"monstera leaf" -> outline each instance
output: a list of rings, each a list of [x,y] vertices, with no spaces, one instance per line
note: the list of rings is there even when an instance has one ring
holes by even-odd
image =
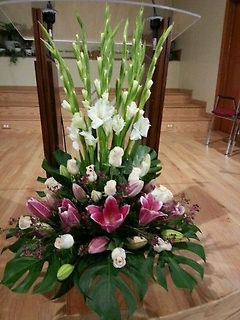
[[[128,316],[132,315],[136,309],[139,303],[145,295],[148,285],[146,278],[138,267],[145,263],[145,259],[138,256],[137,263],[142,263],[136,267],[136,264],[134,260],[134,256],[129,255],[127,262],[127,268],[124,267],[120,269],[114,268],[108,254],[104,260],[101,256],[90,257],[88,256],[82,258],[77,268],[77,273],[75,273],[74,284],[84,295],[86,301],[86,305],[98,314],[101,320],[108,320],[111,313],[111,318],[116,320],[121,319],[119,300],[123,299],[128,310]],[[121,297],[117,294],[117,290],[121,293]]]

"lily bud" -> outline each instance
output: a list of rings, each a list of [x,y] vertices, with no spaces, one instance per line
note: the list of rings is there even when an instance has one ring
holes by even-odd
[[[73,183],[72,188],[73,193],[76,199],[80,201],[86,198],[86,194],[83,188],[77,184],[75,183]]]
[[[60,166],[59,170],[61,175],[69,179],[71,178],[70,174],[66,167],[64,165],[60,165]]]
[[[74,266],[70,264],[65,264],[63,265],[62,265],[59,269],[57,273],[57,279],[60,281],[62,281],[68,278],[69,276],[73,271],[74,270]]]
[[[30,210],[32,214],[40,219],[46,219],[52,215],[51,211],[49,207],[46,202],[42,202],[32,198],[27,201],[27,204],[29,210]]]
[[[127,195],[129,197],[134,197],[141,192],[142,189],[144,185],[144,182],[141,180],[137,180],[133,181],[129,181],[129,182],[126,189]]]
[[[178,241],[182,240],[183,236],[184,235],[180,232],[172,229],[166,229],[161,232],[161,235],[164,240],[169,240]]]
[[[137,249],[141,248],[146,245],[148,241],[147,240],[146,238],[139,236],[135,236],[131,238],[128,237],[127,240],[129,242],[125,243],[125,246],[129,249],[133,250],[137,250]]]
[[[91,254],[93,254],[100,253],[106,251],[109,240],[109,238],[102,236],[100,236],[93,239],[92,240],[89,244],[88,248],[88,252]]]

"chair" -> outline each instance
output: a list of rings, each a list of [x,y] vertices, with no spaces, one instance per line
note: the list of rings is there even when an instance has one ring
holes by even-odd
[[[213,127],[214,121],[216,117],[233,121],[232,125],[228,140],[227,149],[226,147],[225,155],[229,155],[230,151],[230,148],[232,152],[233,133],[235,133],[237,121],[237,119],[239,112],[239,104],[237,109],[235,98],[230,96],[218,95],[215,103],[214,108],[212,111],[212,115],[213,115],[212,119],[209,124],[208,132],[206,141],[206,145],[209,145],[210,141],[211,132]],[[219,107],[219,106],[221,102],[226,102],[230,103],[231,107],[232,108],[226,109]]]

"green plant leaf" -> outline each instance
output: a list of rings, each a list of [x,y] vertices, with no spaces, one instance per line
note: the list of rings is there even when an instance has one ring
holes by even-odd
[[[66,166],[67,165],[67,161],[72,158],[72,156],[66,152],[63,151],[59,149],[53,152],[53,155],[59,166],[62,165]]]
[[[196,270],[199,274],[201,278],[203,278],[204,272],[204,268],[198,263],[194,260],[187,257],[176,255],[175,254],[174,259],[176,262],[176,263],[180,264],[184,264],[188,265],[192,268]]]
[[[197,243],[192,242],[188,241],[189,242],[178,242],[174,243],[172,250],[172,251],[177,250],[187,250],[192,252],[199,256],[202,260],[206,261],[206,259],[205,252],[203,246]]]
[[[161,263],[158,259],[158,262],[156,266],[156,275],[158,284],[164,288],[166,290],[168,290],[168,287],[166,277],[166,272],[165,268],[164,263]]]
[[[57,272],[60,267],[60,263],[59,260],[56,255],[52,255],[52,254],[45,260],[48,261],[48,267],[42,280],[37,286],[34,290],[33,293],[44,293],[50,291],[54,289],[58,282],[57,276]]]
[[[71,180],[60,174],[58,169],[54,168],[50,165],[48,163],[46,159],[44,159],[42,163],[42,168],[52,176],[56,181],[70,189],[72,185]]]
[[[39,276],[43,266],[44,261],[31,257],[16,257],[8,262],[6,265],[1,283],[6,286],[13,291],[19,293],[24,293],[28,292],[31,287],[36,280]],[[21,281],[18,285],[17,283],[20,279],[21,277]],[[16,285],[16,287],[13,286]]]
[[[143,145],[139,145],[136,153],[133,160],[133,166],[136,167],[140,165],[144,158],[149,152],[151,149],[147,146]]]

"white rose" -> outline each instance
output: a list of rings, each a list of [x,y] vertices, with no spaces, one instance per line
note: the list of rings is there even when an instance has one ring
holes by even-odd
[[[113,262],[113,266],[116,268],[121,268],[125,266],[126,264],[126,254],[124,249],[119,247],[115,248],[112,252],[111,255]]]
[[[113,166],[114,167],[120,167],[122,163],[122,158],[124,154],[124,150],[120,147],[116,146],[118,147],[115,147],[110,151],[109,156],[109,164]]]
[[[129,175],[128,179],[129,183],[131,181],[138,181],[140,177],[141,171],[141,169],[137,167],[133,167],[132,171]]]
[[[104,188],[105,195],[106,194],[108,196],[114,195],[116,192],[116,181],[114,180],[111,180],[107,181],[107,182]]]
[[[155,200],[161,201],[161,202],[165,203],[169,201],[173,198],[173,195],[171,191],[162,185],[158,185],[160,186],[156,186],[154,190],[151,192]]]
[[[72,247],[74,243],[74,239],[71,234],[65,234],[63,235],[62,235],[56,238],[55,241],[54,246],[58,249],[68,249]]]
[[[140,177],[141,177],[145,176],[148,172],[150,168],[151,164],[151,158],[149,154],[147,154],[144,158],[142,162],[139,167],[141,171],[140,173]]]
[[[100,191],[92,190],[91,194],[91,198],[94,202],[98,202],[102,197],[102,193]]]
[[[75,175],[79,173],[79,166],[78,168],[77,162],[76,160],[72,158],[73,159],[69,159],[67,162],[67,168],[68,172],[72,175]]]
[[[32,221],[30,216],[20,216],[18,224],[20,229],[23,230],[31,227],[32,225]]]

